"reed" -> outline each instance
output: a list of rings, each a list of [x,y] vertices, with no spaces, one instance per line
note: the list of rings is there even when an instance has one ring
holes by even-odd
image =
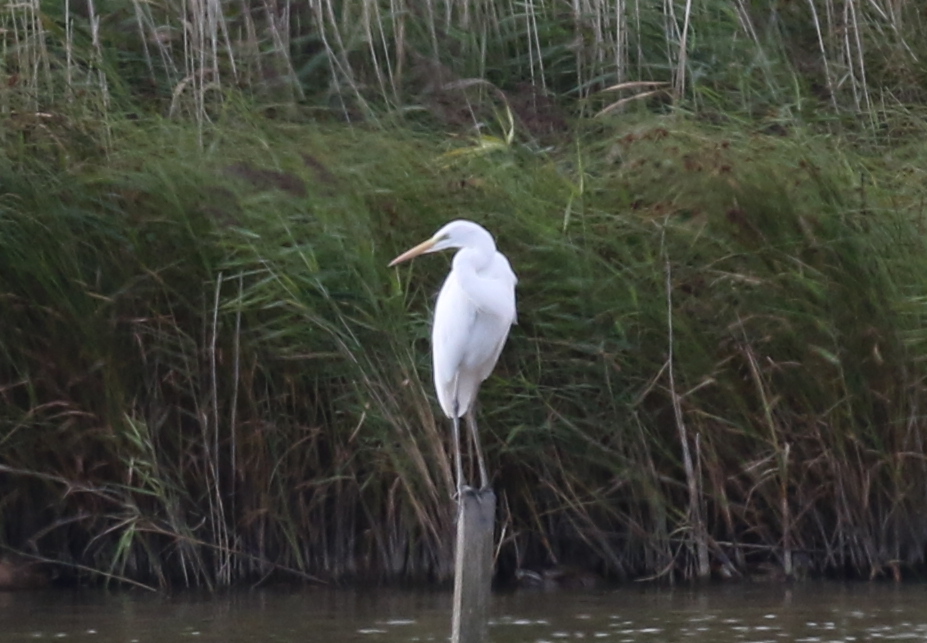
[[[92,118],[138,110],[194,119],[201,129],[218,117],[224,104],[241,92],[263,103],[271,113],[292,115],[297,106],[310,103],[353,121],[377,118],[385,110],[424,112],[443,126],[470,127],[485,119],[486,86],[504,92],[528,130],[537,136],[558,125],[548,106],[553,100],[589,115],[641,94],[655,106],[670,103],[696,109],[746,113],[782,120],[797,116],[813,120],[846,113],[867,115],[873,121],[896,104],[923,100],[923,76],[918,62],[923,56],[923,15],[915,1],[857,3],[850,0],[809,0],[780,7],[777,2],[646,2],[623,0],[578,0],[568,6],[548,0],[527,3],[444,0],[367,0],[345,4],[326,0],[224,3],[217,0],[169,1],[157,4],[126,0],[57,3],[27,0],[9,4],[0,11],[4,57],[0,106],[8,113],[56,112],[64,106]],[[663,89],[640,92],[641,83],[654,83]]]

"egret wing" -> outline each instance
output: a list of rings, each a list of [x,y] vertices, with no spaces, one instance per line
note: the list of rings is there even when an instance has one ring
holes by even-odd
[[[466,411],[458,403],[458,385],[461,375],[461,366],[467,353],[470,349],[469,340],[477,315],[477,309],[461,289],[453,272],[448,276],[439,294],[436,304],[432,330],[432,342],[433,372],[436,390],[442,409],[447,417],[453,417],[455,408],[459,417]]]

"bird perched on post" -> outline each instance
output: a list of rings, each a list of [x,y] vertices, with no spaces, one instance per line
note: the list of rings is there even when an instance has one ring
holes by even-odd
[[[489,479],[480,445],[475,416],[475,402],[480,385],[489,376],[497,361],[512,325],[516,322],[515,288],[517,279],[507,258],[497,250],[493,237],[484,227],[467,220],[455,220],[442,227],[429,239],[398,256],[390,263],[391,267],[425,253],[457,248],[450,271],[438,295],[432,329],[432,346],[435,386],[439,402],[445,415],[452,420],[455,465],[459,495],[464,489],[460,441],[459,418],[465,417],[479,465],[481,489],[489,487]]]

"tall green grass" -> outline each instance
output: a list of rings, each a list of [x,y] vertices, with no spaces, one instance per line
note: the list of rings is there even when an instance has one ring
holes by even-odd
[[[453,511],[447,428],[431,399],[427,337],[430,302],[448,265],[437,257],[394,272],[383,267],[395,253],[455,217],[474,218],[491,228],[519,274],[519,325],[481,397],[481,426],[500,504],[499,574],[510,579],[517,568],[579,563],[614,578],[699,577],[710,566],[734,575],[771,561],[784,571],[865,575],[923,569],[924,527],[919,508],[927,483],[923,465],[923,261],[920,182],[898,178],[895,157],[864,156],[797,128],[785,138],[739,127],[706,127],[671,118],[593,124],[569,154],[546,155],[524,146],[448,146],[432,135],[332,126],[272,123],[229,110],[201,147],[196,125],[161,121],[112,123],[109,150],[73,163],[36,138],[7,153],[0,204],[0,378],[4,402],[0,416],[0,520],[3,546],[58,563],[64,577],[128,580],[154,586],[231,583],[292,576],[329,581],[368,579],[444,582],[451,576]],[[912,145],[892,148],[914,172],[921,153]]]

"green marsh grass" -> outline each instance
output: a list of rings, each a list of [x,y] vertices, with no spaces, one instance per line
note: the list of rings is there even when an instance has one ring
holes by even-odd
[[[789,573],[883,574],[923,568],[923,421],[922,247],[917,185],[906,188],[878,154],[864,158],[813,132],[797,129],[785,137],[651,116],[597,123],[571,152],[552,156],[515,143],[490,150],[446,144],[432,134],[326,125],[271,123],[230,111],[201,148],[195,125],[165,121],[114,123],[109,151],[64,169],[53,152],[7,159],[1,211],[3,406],[1,449],[3,546],[57,562],[68,578],[129,580],[151,586],[209,585],[292,577],[338,583],[362,579],[445,583],[450,577],[453,516],[447,428],[431,397],[428,313],[448,262],[436,256],[396,271],[384,268],[394,254],[455,216],[476,218],[492,229],[519,273],[519,323],[481,397],[481,425],[500,503],[499,578],[521,567],[580,564],[612,578],[699,577],[706,561],[726,573],[745,574],[756,564],[773,562]]]

